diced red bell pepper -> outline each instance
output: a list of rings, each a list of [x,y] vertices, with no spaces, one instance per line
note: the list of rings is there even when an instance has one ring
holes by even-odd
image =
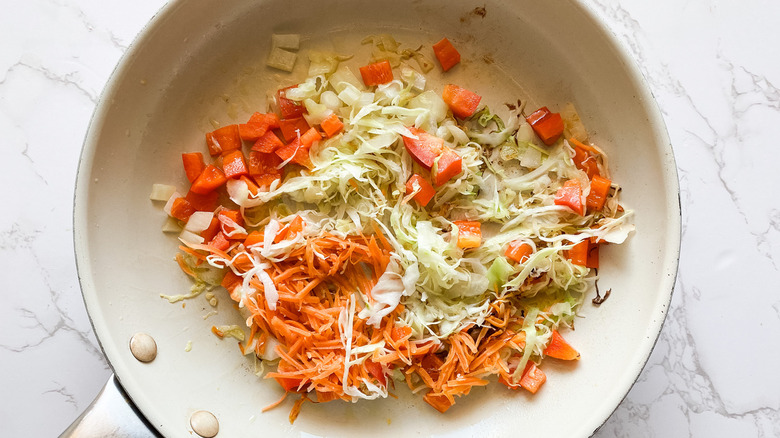
[[[222,166],[226,178],[235,178],[248,174],[247,165],[243,154],[241,150],[234,150],[223,155]]]
[[[182,221],[187,221],[189,218],[196,210],[184,197],[180,197],[175,199],[171,207],[170,215],[175,218]]]
[[[534,249],[527,243],[520,239],[510,242],[510,243],[505,251],[505,256],[509,258],[517,263],[525,263],[532,254]]]
[[[271,130],[279,127],[279,117],[274,113],[265,113],[255,112],[245,124],[239,124],[239,133],[242,140],[249,141],[256,141],[266,133]]]
[[[564,129],[564,124],[560,113],[553,113],[546,107],[542,107],[534,112],[525,119],[532,127],[537,136],[548,146],[554,144],[560,137],[563,133]]]
[[[268,131],[255,142],[251,149],[255,151],[266,153],[272,153],[277,149],[285,145],[273,131]]]
[[[242,277],[234,273],[231,269],[227,269],[225,274],[221,282],[221,286],[230,292],[235,288],[241,284],[243,280]]]
[[[436,162],[433,178],[435,186],[440,186],[444,184],[453,177],[461,173],[462,169],[462,158],[453,150],[445,147],[443,151]]]
[[[370,64],[359,68],[363,81],[366,86],[371,86],[383,84],[393,81],[393,75],[392,68],[388,60]]]
[[[264,233],[259,231],[251,231],[248,235],[244,242],[244,246],[247,247],[261,243],[264,241]]]
[[[588,240],[584,240],[574,245],[568,252],[567,257],[573,264],[582,266],[586,266],[587,264],[588,247],[589,243]]]
[[[258,187],[269,188],[273,182],[282,178],[281,173],[275,174],[270,173],[262,175],[256,176],[255,175],[254,179]]]
[[[460,62],[461,58],[460,54],[457,50],[447,38],[444,38],[433,45],[433,51],[443,70],[446,72]]]
[[[209,245],[221,251],[226,251],[230,246],[230,242],[223,232],[219,231],[209,243]]]
[[[404,145],[407,151],[415,161],[425,168],[429,170],[431,169],[435,161],[441,154],[445,148],[443,139],[430,134],[420,129],[413,127],[409,127],[410,132],[415,135],[417,139],[411,137],[403,136]]]
[[[588,245],[588,250],[587,263],[585,267],[599,269],[599,253],[600,243],[596,242],[596,238],[591,238]]]
[[[200,174],[205,168],[203,156],[200,152],[194,152],[192,153],[182,153],[182,159],[184,168],[186,176],[191,184]]]
[[[321,129],[325,132],[326,136],[329,138],[341,131],[344,125],[342,121],[338,117],[335,112],[327,117],[322,121],[320,125]]]
[[[553,330],[549,344],[542,353],[546,356],[564,360],[580,360],[580,355],[560,334],[557,330]]]
[[[412,197],[420,206],[426,206],[435,195],[435,190],[428,181],[418,174],[414,174],[407,182],[405,187],[407,194],[411,193],[418,189],[420,190]]]
[[[481,223],[476,221],[454,221],[453,224],[458,228],[457,241],[457,247],[465,249],[480,247],[482,238],[481,229]]]
[[[199,194],[189,190],[185,197],[188,202],[198,211],[214,211],[218,204],[219,192],[215,191],[212,191],[206,194]]]
[[[301,387],[304,383],[304,379],[300,378],[288,377],[275,377],[278,383],[288,392],[297,392],[299,387]],[[279,373],[287,373],[296,371],[296,368],[284,360],[280,360],[277,369]]]
[[[591,241],[591,239],[586,239],[574,245],[568,252],[568,259],[574,264],[591,268],[599,268],[599,244]]]
[[[241,149],[242,145],[242,141],[239,132],[239,128],[237,124],[222,127],[206,134],[206,140],[210,155],[215,156],[223,154],[223,153]]]
[[[586,205],[588,209],[599,211],[603,209],[611,187],[611,181],[598,175],[594,175],[590,182],[590,191],[586,199]]]
[[[570,208],[571,210],[580,215],[584,215],[585,211],[582,199],[582,190],[579,181],[575,179],[570,179],[565,182],[563,187],[559,188],[555,195],[554,202],[557,205],[562,205]]]
[[[537,367],[535,363],[529,362],[525,368],[524,373],[519,382],[520,386],[532,393],[535,394],[546,380],[546,376],[544,372]]]
[[[241,175],[240,180],[244,182],[247,186],[247,188],[250,193],[250,194],[255,195],[259,192],[259,188],[256,183],[251,177],[246,175]]]
[[[268,174],[276,175],[280,177],[282,173],[282,169],[277,168],[283,162],[276,154],[260,152],[252,150],[249,154],[248,161],[248,169],[249,173],[256,181],[258,177]]]
[[[218,217],[223,216],[228,218],[242,227],[244,224],[244,219],[239,210],[228,209],[224,208],[218,212]]]
[[[304,222],[300,216],[296,216],[293,220],[278,231],[274,239],[273,243],[278,243],[282,241],[293,237],[303,230]]]
[[[412,332],[411,327],[407,326],[394,326],[391,331],[391,338],[394,342],[398,342],[402,340],[407,339],[411,336]]]
[[[310,168],[313,168],[309,155],[309,151],[314,142],[319,140],[322,138],[319,132],[314,128],[310,128],[310,129],[294,140],[289,144],[276,150],[275,153],[284,161],[291,159],[291,162]]]
[[[369,359],[365,360],[365,366],[370,375],[377,379],[378,382],[383,386],[387,385],[386,379],[386,375],[385,375],[383,370],[382,365]]]
[[[575,154],[573,158],[574,163],[577,168],[583,171],[587,174],[588,178],[592,178],[599,173],[597,164],[594,158],[588,154],[584,150],[580,148],[575,146]]]
[[[227,180],[223,172],[218,168],[212,164],[209,164],[197,179],[193,182],[190,190],[195,193],[204,195],[223,185]]]
[[[199,234],[203,237],[205,242],[211,242],[220,230],[220,226],[221,224],[219,220],[215,217],[213,217],[207,229]]]
[[[282,119],[286,119],[299,117],[306,113],[306,109],[303,103],[286,98],[286,91],[292,88],[297,88],[297,85],[288,87],[278,90],[276,97]]]
[[[310,126],[306,120],[302,117],[293,118],[280,120],[280,124],[279,128],[282,134],[284,141],[289,143],[305,133],[310,129]]]
[[[449,83],[443,90],[442,97],[445,102],[456,117],[463,118],[467,118],[473,115],[476,111],[481,100],[481,96],[467,89]]]
[[[244,222],[243,217],[238,210],[223,209],[219,211],[217,216],[220,220],[222,233],[230,240],[244,240],[248,235],[244,232],[240,232],[236,226],[243,227]]]

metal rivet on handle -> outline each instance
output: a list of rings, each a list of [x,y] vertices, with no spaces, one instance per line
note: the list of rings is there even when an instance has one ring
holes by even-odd
[[[190,418],[190,425],[195,433],[204,438],[213,438],[219,433],[219,424],[217,418],[210,412],[201,410],[194,412]]]
[[[136,333],[130,340],[129,346],[132,354],[138,360],[142,362],[150,362],[156,358],[157,350],[157,346],[155,340],[149,335],[145,333]]]

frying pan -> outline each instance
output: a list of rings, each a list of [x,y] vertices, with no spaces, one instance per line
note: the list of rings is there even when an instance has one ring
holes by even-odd
[[[530,436],[589,436],[606,420],[628,391],[647,360],[661,328],[673,288],[679,250],[680,212],[675,162],[661,116],[637,67],[586,3],[572,0],[536,1],[435,1],[401,0],[374,2],[354,0],[200,0],[170,2],[157,14],[126,53],[106,87],[90,125],[80,160],[75,199],[74,238],[80,283],[93,327],[125,395],[148,421],[146,426],[167,437],[194,437],[190,420],[195,412],[207,411],[219,422],[219,436],[505,436],[520,429]],[[305,49],[324,48],[339,52],[354,51],[359,62],[368,60],[359,41],[368,34],[391,33],[407,47],[429,46],[446,35],[460,50],[464,61],[444,78],[433,72],[431,83],[453,82],[480,92],[493,108],[522,97],[531,106],[575,104],[595,141],[609,153],[614,179],[623,185],[622,201],[636,210],[636,232],[626,244],[603,249],[600,286],[613,292],[599,308],[587,301],[569,339],[584,356],[577,364],[544,363],[549,382],[534,397],[494,385],[476,389],[443,415],[430,408],[419,397],[399,388],[397,399],[352,403],[307,404],[293,426],[288,421],[289,404],[261,414],[261,410],[283,394],[276,384],[255,375],[255,360],[240,355],[235,341],[218,339],[209,332],[212,325],[244,324],[225,293],[217,291],[218,305],[214,308],[202,297],[171,305],[159,296],[187,293],[190,283],[173,260],[178,241],[160,230],[165,217],[161,207],[148,199],[153,182],[187,188],[179,154],[204,150],[204,133],[213,129],[211,122],[234,123],[245,120],[252,111],[266,109],[266,92],[294,83],[296,75],[265,68],[272,33],[299,33],[303,39],[297,70],[306,69]],[[158,353],[152,362],[141,362],[130,353],[129,341],[136,333],[148,333],[156,342]],[[116,394],[112,381],[104,392]]]

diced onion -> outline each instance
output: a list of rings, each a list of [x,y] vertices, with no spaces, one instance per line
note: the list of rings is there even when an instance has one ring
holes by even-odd
[[[172,194],[176,192],[176,188],[174,186],[162,184],[153,184],[151,193],[150,194],[150,200],[155,201],[160,201],[164,202],[169,200]]]
[[[168,216],[161,229],[162,233],[179,233],[182,229],[178,221],[174,218]]]
[[[211,223],[211,219],[214,217],[212,212],[197,211],[190,216],[183,230],[198,234],[207,229]]]
[[[277,47],[273,47],[266,63],[270,67],[289,72],[292,72],[297,58],[297,54]]]
[[[203,243],[205,239],[201,236],[185,229],[180,233],[179,237],[182,241],[199,244]]]
[[[283,49],[298,50],[300,46],[300,34],[272,34],[272,47],[277,48]]]
[[[167,215],[171,216],[171,213],[173,205],[175,200],[181,197],[182,197],[178,192],[174,191],[170,196],[167,201],[166,205],[164,206],[164,210]]]

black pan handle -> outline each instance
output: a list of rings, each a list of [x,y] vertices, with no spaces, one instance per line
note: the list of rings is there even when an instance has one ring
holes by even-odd
[[[128,438],[154,438],[162,436],[151,426],[134,405],[113,374],[95,399],[85,411],[62,433],[59,438],[92,438],[105,437]]]

